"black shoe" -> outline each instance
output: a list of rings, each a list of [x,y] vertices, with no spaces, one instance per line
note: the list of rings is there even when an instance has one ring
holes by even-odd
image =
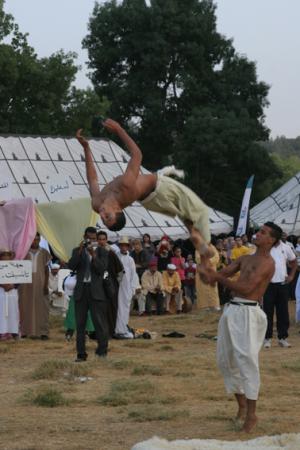
[[[96,357],[99,358],[106,358],[107,356],[107,352],[101,353],[99,353],[95,352]]]
[[[40,339],[44,341],[49,340],[49,336],[45,335],[41,335],[40,338]]]
[[[87,360],[87,356],[89,356],[85,353],[86,354],[77,354],[77,359],[76,357],[75,362],[83,362]]]

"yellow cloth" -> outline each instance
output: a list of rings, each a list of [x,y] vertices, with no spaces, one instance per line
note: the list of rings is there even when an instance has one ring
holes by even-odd
[[[38,232],[48,241],[56,256],[63,261],[68,261],[72,253],[72,249],[78,245],[82,238],[85,228],[89,226],[95,226],[97,219],[97,214],[91,208],[91,202],[90,198],[80,198],[61,203],[55,202],[39,204],[35,205],[37,225]]]
[[[168,215],[172,217],[178,216],[183,222],[187,219],[191,221],[196,229],[199,230],[203,238],[207,243],[210,242],[209,217],[208,207],[206,205],[194,192],[184,185],[173,179],[167,176],[158,175],[157,185],[155,191],[151,193],[148,197],[140,202],[146,209]]]
[[[245,246],[240,246],[242,247],[236,247],[232,249],[230,258],[231,260],[235,260],[240,257],[244,255],[250,254],[251,251],[250,248],[249,248]]]
[[[171,294],[174,287],[176,287],[179,289],[181,289],[181,281],[179,276],[177,272],[174,272],[172,276],[171,277],[167,271],[163,271],[162,278],[163,276],[163,287],[164,291]]]
[[[220,303],[219,296],[217,282],[215,286],[212,286],[203,282],[199,276],[196,276],[196,282],[197,304],[197,308],[220,308]],[[216,248],[212,245],[209,246],[213,250],[214,254],[209,260],[211,268],[216,271],[217,270],[217,266],[219,262],[219,253]],[[197,250],[195,254],[197,264],[201,264],[201,256]]]

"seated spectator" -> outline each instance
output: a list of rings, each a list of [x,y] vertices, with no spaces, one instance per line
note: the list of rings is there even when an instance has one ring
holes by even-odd
[[[192,258],[189,258],[187,264],[185,268],[185,280],[184,289],[186,297],[190,298],[192,302],[192,304],[195,304],[195,299],[196,295],[195,284],[196,273],[197,267]]]
[[[142,292],[146,298],[146,311],[148,315],[152,313],[153,302],[156,306],[156,313],[159,315],[163,313],[164,302],[162,274],[157,270],[157,259],[153,258],[149,263],[149,269],[145,271],[143,275],[141,280],[142,288]]]
[[[141,241],[142,240],[136,239],[133,242],[133,250],[130,254],[130,255],[133,259],[135,263],[136,271],[140,281],[142,276],[142,275],[147,268],[148,266],[149,257],[147,252],[143,249]]]
[[[181,281],[179,276],[176,270],[176,266],[172,264],[167,264],[167,270],[163,272],[163,290],[165,294],[166,298],[166,312],[170,314],[170,301],[172,296],[174,297],[176,304],[177,313],[182,312],[182,300]]]
[[[18,291],[16,285],[12,284],[2,284],[0,287],[0,340],[8,339],[12,337],[17,338],[19,333],[19,314],[18,295]],[[14,256],[14,252],[7,249],[2,249],[0,252],[0,261],[6,261],[13,260],[15,255]]]

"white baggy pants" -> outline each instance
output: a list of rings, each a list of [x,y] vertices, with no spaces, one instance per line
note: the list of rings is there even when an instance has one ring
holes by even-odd
[[[217,364],[224,378],[224,381],[227,392],[233,394],[245,394],[246,398],[252,400],[257,400],[259,392],[260,382],[259,364],[258,355],[264,341],[267,325],[267,320],[265,314],[258,304],[254,306],[238,305],[228,303],[225,307],[219,323],[218,331],[217,352]],[[249,302],[245,299],[234,297],[233,302]]]

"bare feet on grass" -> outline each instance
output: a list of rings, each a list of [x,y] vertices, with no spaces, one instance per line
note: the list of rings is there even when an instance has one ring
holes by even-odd
[[[242,430],[247,433],[250,433],[252,430],[256,425],[258,420],[257,416],[253,415],[254,416],[246,416],[246,417]]]

